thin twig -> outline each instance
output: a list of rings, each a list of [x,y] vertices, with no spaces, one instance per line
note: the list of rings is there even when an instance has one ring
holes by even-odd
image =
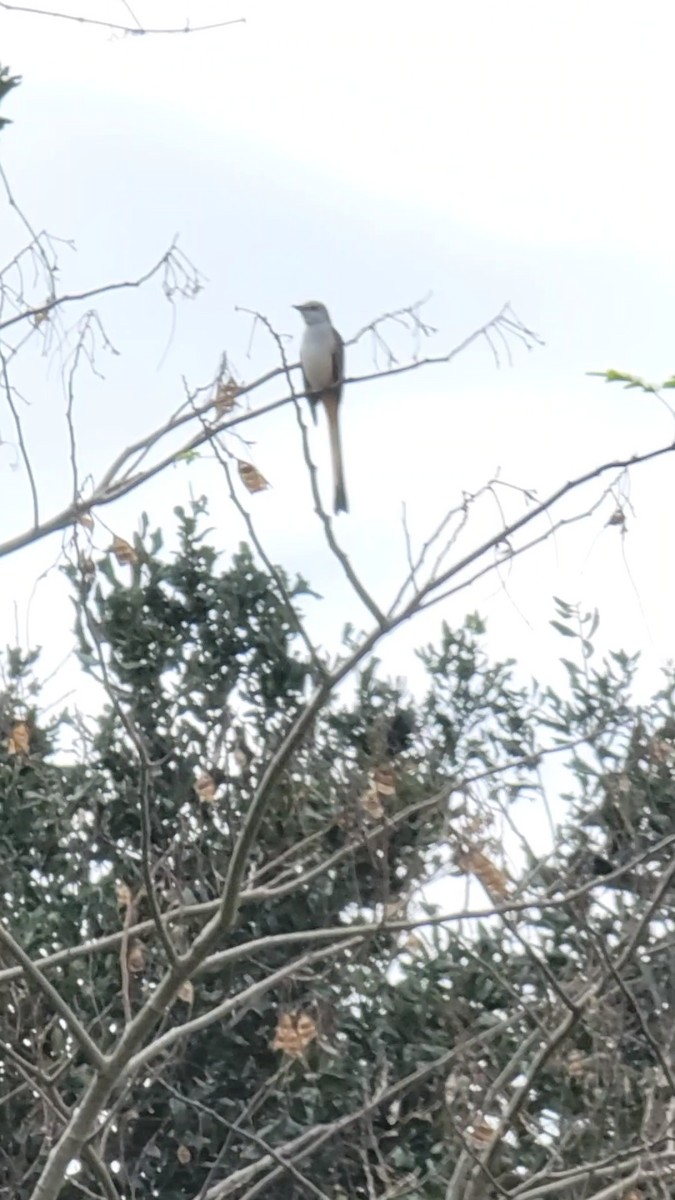
[[[250,1142],[272,1158],[288,1174],[319,1200],[328,1200],[326,1193],[322,1191],[309,1179],[300,1172],[291,1161],[287,1162],[278,1151],[262,1138],[237,1124],[229,1121],[218,1112],[190,1095],[182,1093],[163,1080],[159,1078],[160,1085],[189,1108],[192,1108],[207,1115],[230,1132],[234,1132],[243,1139]]]
[[[19,965],[27,979],[34,985],[63,1020],[91,1065],[99,1071],[105,1070],[106,1059],[89,1035],[71,1008],[2,923],[0,923],[0,941]]]
[[[137,23],[133,25],[127,25],[70,13],[50,10],[7,2],[7,0],[0,0],[0,7],[7,11],[43,17],[50,17],[76,23],[82,26],[96,27],[133,36],[148,36],[197,33],[213,31],[233,25],[247,23],[243,17],[193,26],[186,22],[184,26],[164,27],[139,27]]]

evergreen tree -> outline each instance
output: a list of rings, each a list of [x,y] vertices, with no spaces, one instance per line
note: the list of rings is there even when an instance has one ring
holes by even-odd
[[[636,661],[620,653],[593,669],[592,620],[560,604],[558,626],[576,645],[566,694],[515,684],[512,663],[491,663],[483,648],[484,627],[476,615],[419,653],[428,675],[427,695],[415,699],[374,660],[364,664],[354,687],[325,704],[274,784],[272,803],[255,844],[233,929],[155,1022],[156,1047],[118,1085],[101,1129],[62,1194],[73,1200],[82,1182],[102,1193],[96,1162],[108,1166],[122,1196],[391,1197],[461,1199],[545,1194],[536,1187],[555,1184],[560,1195],[591,1194],[641,1168],[640,1195],[658,1196],[669,1165],[671,950],[673,679],[640,710],[631,699]],[[202,504],[178,513],[180,545],[172,557],[146,526],[133,548],[71,567],[80,663],[105,689],[103,712],[42,716],[34,660],[8,654],[1,710],[2,881],[6,922],[103,1053],[108,1053],[165,974],[169,953],[182,954],[214,910],[257,783],[327,662],[302,639],[303,610],[318,602],[305,581],[260,570],[243,544],[222,563],[205,538]],[[66,1111],[81,1102],[91,1070],[64,1018],[3,951],[0,1194],[27,1199]],[[502,832],[540,817],[545,763],[565,761],[567,816],[552,854],[540,860],[515,833],[508,877]],[[478,880],[470,896],[487,915],[460,919],[457,885],[448,884],[447,918],[424,898],[426,884],[452,877]]]

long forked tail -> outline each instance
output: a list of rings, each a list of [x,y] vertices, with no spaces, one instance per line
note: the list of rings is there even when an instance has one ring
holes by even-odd
[[[323,402],[326,412],[329,430],[330,447],[334,484],[334,511],[336,515],[341,511],[348,512],[342,455],[339,419],[339,401],[336,395],[326,391],[322,397]]]

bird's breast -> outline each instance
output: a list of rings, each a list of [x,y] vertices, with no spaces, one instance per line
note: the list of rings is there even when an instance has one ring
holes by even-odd
[[[335,382],[333,361],[334,341],[332,330],[325,331],[308,328],[303,338],[301,349],[301,360],[305,376],[311,388],[316,389],[326,387]]]

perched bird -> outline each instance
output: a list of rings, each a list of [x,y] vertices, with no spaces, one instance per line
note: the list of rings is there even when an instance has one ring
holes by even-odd
[[[306,391],[312,405],[313,416],[316,423],[316,404],[321,401],[325,410],[328,422],[334,482],[334,512],[348,511],[345,485],[340,435],[339,412],[344,370],[344,346],[341,336],[333,327],[326,307],[318,301],[309,301],[294,307],[301,313],[306,325],[300,349],[300,358]]]

